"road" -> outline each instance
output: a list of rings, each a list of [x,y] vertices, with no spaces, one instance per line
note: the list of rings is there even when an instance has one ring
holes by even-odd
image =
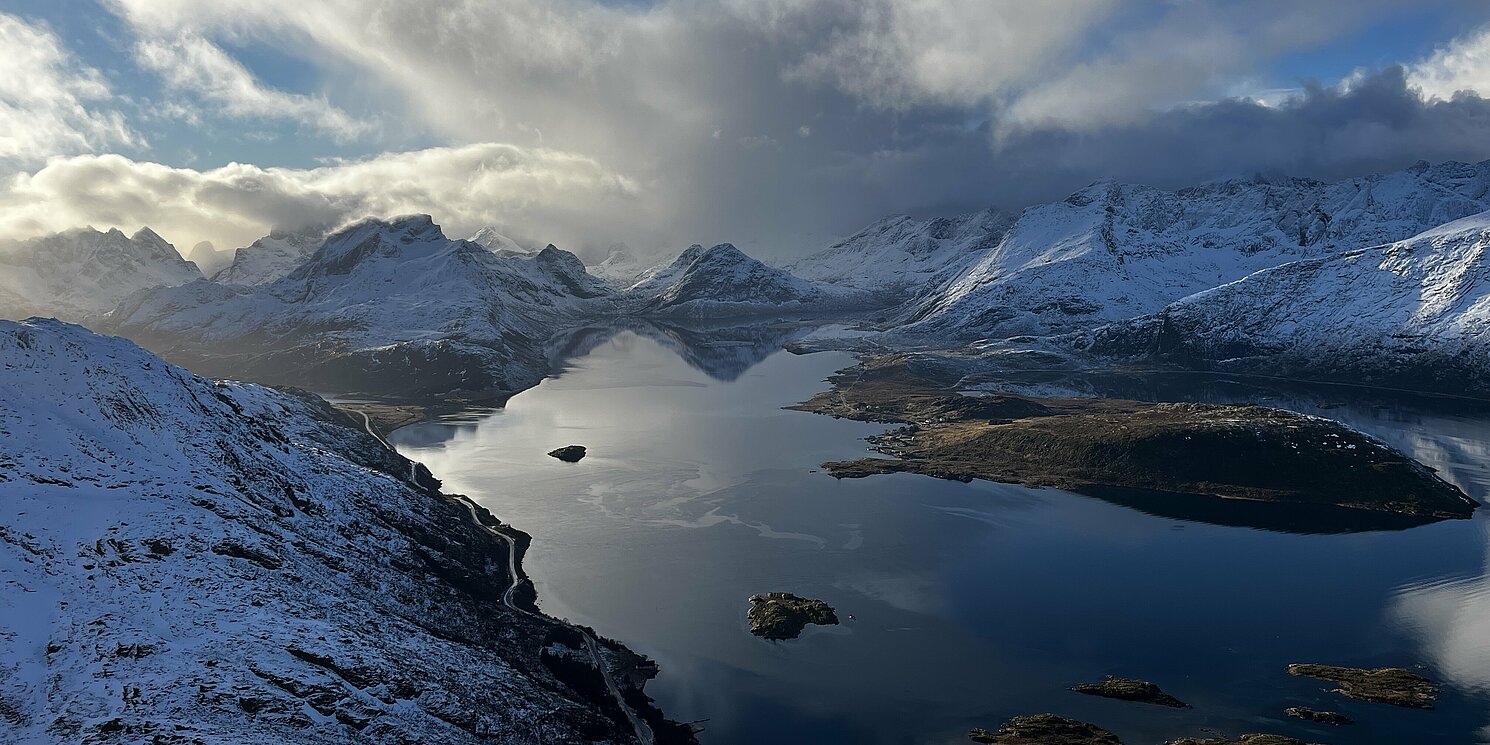
[[[600,652],[598,643],[588,631],[572,624],[536,613],[521,606],[515,601],[515,594],[520,582],[516,558],[518,549],[516,539],[497,527],[489,526],[481,522],[476,504],[466,496],[458,497],[467,509],[472,522],[479,528],[507,544],[508,584],[501,597],[502,603],[510,609],[544,623],[566,627],[580,634],[594,665],[600,673],[610,695],[624,713],[635,734],[637,740],[644,745],[654,745],[655,737],[649,726],[638,717],[623,697],[605,660]],[[387,449],[396,453],[396,449],[373,430],[368,414],[359,411],[363,419],[366,432]],[[417,485],[417,463],[411,461],[410,482]]]

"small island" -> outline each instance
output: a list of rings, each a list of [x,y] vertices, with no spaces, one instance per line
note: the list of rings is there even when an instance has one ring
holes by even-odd
[[[843,479],[902,472],[966,481],[978,479],[1061,488],[1166,516],[1209,522],[1311,532],[1324,532],[1409,527],[1439,520],[1470,518],[1478,504],[1428,468],[1375,439],[1329,419],[1261,406],[1146,402],[1076,397],[1035,397],[983,392],[971,396],[959,390],[956,378],[917,368],[913,354],[869,359],[832,377],[833,389],[789,408],[864,421],[906,425],[869,440],[885,456],[822,464],[831,475]]]
[[[806,598],[783,592],[770,592],[762,595],[754,595],[749,598],[751,606],[747,614],[752,634],[771,640],[797,639],[807,624],[828,625],[837,625],[839,621],[833,608],[822,600]]]
[[[969,733],[969,738],[974,742],[986,745],[1122,745],[1116,735],[1097,726],[1047,713],[1016,717],[1003,724],[996,732],[976,728]]]
[[[1133,702],[1145,703],[1176,708],[1191,708],[1190,706],[1164,691],[1157,684],[1147,681],[1109,676],[1101,683],[1089,683],[1076,685],[1071,690],[1084,694]]]
[[[572,463],[578,462],[586,456],[587,450],[584,446],[576,445],[570,445],[558,448],[549,452],[548,455],[565,462]]]
[[[1361,669],[1317,664],[1290,664],[1287,669],[1290,675],[1314,678],[1333,682],[1339,685],[1335,692],[1350,698],[1371,702],[1388,704],[1408,708],[1433,709],[1439,691],[1436,685],[1420,675],[1402,668]]]
[[[1319,711],[1304,707],[1291,707],[1284,710],[1287,716],[1317,723],[1339,726],[1353,724],[1354,720],[1343,714],[1331,711]]]

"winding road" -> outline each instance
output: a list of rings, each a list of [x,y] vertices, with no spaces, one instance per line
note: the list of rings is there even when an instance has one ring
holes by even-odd
[[[479,528],[506,543],[509,585],[502,594],[501,601],[509,609],[542,622],[566,627],[580,634],[594,665],[601,675],[609,693],[626,717],[635,734],[637,740],[644,745],[654,745],[655,737],[649,726],[636,715],[621,693],[593,635],[584,629],[564,621],[548,617],[524,608],[515,601],[515,594],[520,582],[516,558],[518,549],[516,540],[498,527],[488,526],[480,520],[476,503],[467,496],[457,497],[466,508],[473,523]],[[365,412],[357,411],[362,416],[366,432],[385,448],[397,454],[397,450],[372,428],[370,418]],[[417,463],[410,461],[410,482],[417,486]]]

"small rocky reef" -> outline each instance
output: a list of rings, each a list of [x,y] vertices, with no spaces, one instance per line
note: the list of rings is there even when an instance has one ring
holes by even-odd
[[[827,625],[837,625],[839,621],[833,608],[822,600],[806,598],[783,592],[770,592],[760,595],[754,595],[749,598],[751,606],[747,614],[752,634],[768,639],[781,640],[797,638],[808,624]]]
[[[565,462],[572,463],[578,462],[586,456],[587,450],[584,446],[576,445],[569,445],[555,449],[549,452],[548,455]]]
[[[1176,708],[1191,708],[1190,706],[1164,691],[1155,683],[1141,680],[1109,676],[1101,683],[1087,683],[1074,686],[1072,690],[1084,694],[1127,701],[1151,704]]]

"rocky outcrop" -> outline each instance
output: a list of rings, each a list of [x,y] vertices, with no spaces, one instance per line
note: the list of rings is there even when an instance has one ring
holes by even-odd
[[[1145,703],[1176,708],[1190,708],[1189,705],[1166,693],[1157,684],[1147,681],[1109,676],[1101,683],[1086,683],[1073,686],[1072,690],[1078,693],[1127,701]]]
[[[1290,664],[1287,669],[1290,675],[1320,679],[1336,683],[1340,686],[1334,692],[1355,699],[1409,708],[1434,709],[1439,687],[1427,679],[1409,670],[1397,668],[1362,669],[1316,664]]]
[[[833,608],[822,600],[806,598],[783,592],[770,592],[762,595],[755,595],[748,598],[751,606],[747,614],[752,634],[774,640],[796,639],[808,624],[825,625],[837,625],[839,621]]]

